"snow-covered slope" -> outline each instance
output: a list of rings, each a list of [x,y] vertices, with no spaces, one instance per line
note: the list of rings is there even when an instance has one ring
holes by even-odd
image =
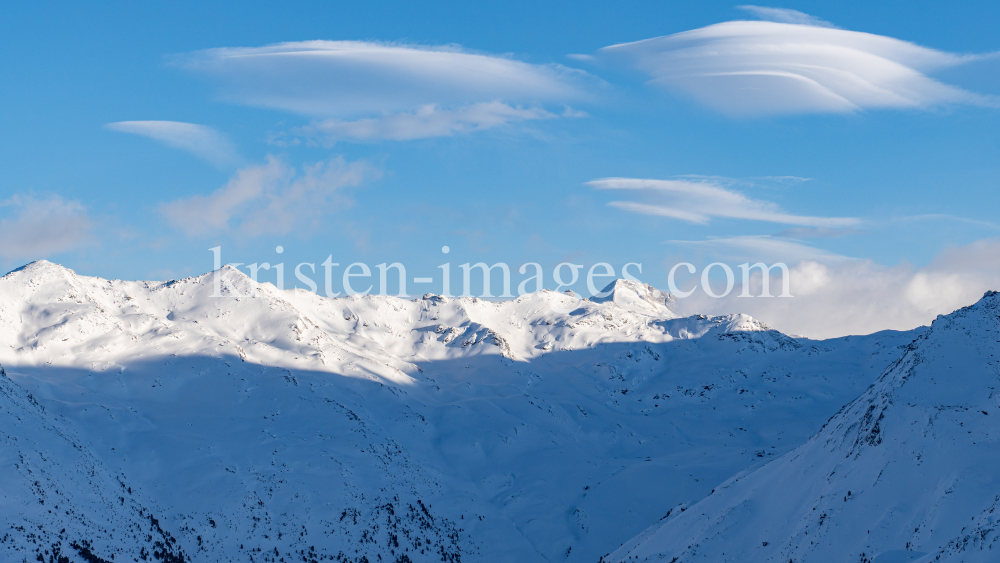
[[[152,557],[162,561],[184,560],[184,553],[172,536],[161,528],[155,514],[143,505],[143,496],[139,490],[133,491],[127,479],[108,470],[73,433],[51,417],[32,395],[19,387],[0,369],[0,508],[8,526],[0,534],[0,559],[11,561],[23,559],[61,562],[68,556],[93,559],[95,553],[120,560]]]
[[[374,296],[328,299],[300,290],[279,291],[226,267],[218,298],[213,274],[166,283],[113,281],[85,277],[48,262],[36,262],[0,278],[0,359],[13,387],[37,398],[50,426],[64,428],[85,463],[132,488],[138,500],[118,508],[78,502],[93,522],[131,522],[148,527],[150,514],[189,561],[474,561],[595,561],[662,517],[670,507],[698,502],[729,476],[785,454],[809,438],[844,404],[861,394],[919,333],[888,333],[818,342],[789,338],[744,315],[678,318],[670,309],[671,297],[642,284],[621,280],[607,287],[608,297],[592,300],[546,291],[503,302],[429,295],[413,300]],[[103,558],[135,544],[117,535],[94,553]],[[58,433],[40,433],[30,449],[45,454]],[[82,528],[67,528],[63,545],[93,537]],[[68,461],[49,491],[75,479]],[[11,529],[24,519],[7,504],[1,513]],[[27,489],[7,494],[12,503],[30,501]],[[20,542],[15,550],[32,560],[35,552]],[[62,522],[54,515],[41,524],[52,530]]]
[[[644,532],[610,556],[608,561],[816,562],[871,561],[882,563],[911,561],[988,562],[1000,560],[1000,323],[1000,294],[990,291],[979,303],[937,319],[865,393],[845,407],[809,442],[753,472],[730,479],[707,498]]]

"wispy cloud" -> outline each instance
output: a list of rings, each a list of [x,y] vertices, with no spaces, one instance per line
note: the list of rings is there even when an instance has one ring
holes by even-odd
[[[983,57],[947,53],[889,37],[828,27],[827,23],[793,10],[744,6],[750,13],[774,21],[740,21],[726,22],[672,35],[605,47],[599,51],[598,58],[608,63],[631,67],[648,74],[650,83],[689,97],[722,113],[737,116],[809,113],[844,113],[877,108],[902,108],[925,109],[946,104],[1000,105],[997,98],[972,93],[934,80],[927,73],[975,60]]]
[[[7,215],[0,220],[0,257],[9,260],[38,259],[62,252],[80,248],[92,242],[89,235],[92,224],[83,205],[79,201],[66,200],[56,194],[41,199],[28,195],[16,195],[6,200],[0,201],[0,213]]]
[[[392,140],[401,141],[435,137],[440,137],[485,130],[513,123],[535,120],[545,120],[560,117],[578,117],[587,115],[567,109],[558,115],[539,107],[516,107],[497,101],[474,104],[453,109],[444,109],[437,105],[426,105],[411,113],[404,112],[350,121],[339,120],[333,118],[317,122],[309,126],[293,129],[288,136],[301,137],[330,145],[338,141],[365,141]]]
[[[849,260],[849,257],[830,252],[801,242],[764,235],[750,235],[724,238],[712,238],[705,240],[669,240],[666,244],[699,249],[705,253],[723,260],[780,262],[793,263],[805,260],[820,260],[830,262]]]
[[[178,57],[175,62],[184,68],[204,74],[218,83],[223,99],[238,103],[287,111],[320,118],[355,119],[381,119],[383,115],[414,111],[421,107],[436,106],[461,112],[476,111],[463,107],[495,101],[531,106],[587,99],[589,87],[600,82],[588,73],[555,64],[531,64],[508,57],[474,52],[455,46],[435,46],[357,41],[305,41],[284,43],[261,47],[242,47],[210,49]],[[394,130],[395,126],[351,125],[351,129]],[[455,133],[456,128],[438,127],[437,131]]]
[[[240,161],[240,157],[228,137],[208,126],[190,123],[171,121],[124,121],[106,124],[106,127],[111,130],[144,136],[153,139],[173,148],[187,152],[220,168],[225,168],[235,165]]]
[[[757,177],[756,179],[764,180],[768,180],[780,183],[798,183],[807,182],[812,180],[812,178],[808,178],[788,175],[783,175],[781,176],[765,176]]]
[[[797,239],[824,238],[839,238],[856,235],[865,234],[865,231],[849,228],[809,227],[794,227],[782,231],[773,235],[775,237]]]
[[[922,214],[918,215],[906,216],[894,218],[893,221],[902,223],[928,221],[941,221],[963,223],[994,230],[1000,230],[1000,224],[993,222],[963,217],[947,214]]]
[[[713,217],[752,220],[802,226],[836,228],[860,225],[860,219],[847,217],[819,217],[788,214],[775,203],[751,198],[725,187],[716,181],[666,180],[623,178],[605,178],[588,182],[587,185],[604,190],[627,190],[638,191],[646,197],[646,202],[624,201],[612,201],[608,205],[635,213],[666,217],[698,224],[708,224]]]
[[[340,188],[356,186],[369,179],[380,176],[380,172],[363,161],[348,163],[339,157],[303,167],[300,172],[277,157],[269,156],[264,164],[249,166],[239,170],[226,185],[207,196],[198,195],[163,204],[160,210],[170,223],[192,236],[234,231],[246,236],[254,236],[270,233],[285,234],[295,229],[316,227],[324,215],[335,210],[345,201],[336,197]]]
[[[804,25],[823,27],[834,27],[832,24],[814,16],[796,10],[780,8],[765,7],[750,5],[736,6],[738,8],[749,13],[762,20],[791,24]]]

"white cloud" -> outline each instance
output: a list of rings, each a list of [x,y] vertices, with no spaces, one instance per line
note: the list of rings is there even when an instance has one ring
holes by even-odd
[[[826,262],[834,262],[851,259],[851,258],[830,252],[802,243],[790,240],[763,235],[742,236],[695,241],[675,240],[666,241],[667,244],[686,246],[697,248],[707,254],[722,260],[778,262],[794,263],[805,260],[822,260]]]
[[[37,199],[31,196],[17,195],[0,203],[0,210],[7,211],[7,216],[0,220],[0,257],[8,260],[39,259],[58,253],[79,248],[91,243],[89,233],[92,224],[83,205],[76,201],[68,201],[57,195],[53,195],[43,199]]]
[[[811,227],[794,227],[782,231],[773,235],[776,237],[798,239],[821,238],[841,238],[843,237],[863,234],[866,232],[857,229],[847,228]]]
[[[647,197],[649,202],[613,201],[609,205],[632,212],[671,218],[698,224],[706,224],[714,217],[754,220],[810,227],[824,227],[831,228],[857,226],[861,221],[855,218],[802,216],[784,213],[779,206],[771,202],[753,199],[724,187],[715,180],[665,180],[623,178],[605,178],[588,182],[587,185],[604,190],[637,190]]]
[[[740,21],[726,22],[672,35],[605,47],[599,51],[599,59],[634,68],[648,74],[651,83],[692,98],[722,113],[737,116],[808,113],[844,113],[877,108],[904,108],[925,109],[946,104],[999,105],[996,98],[972,93],[934,80],[927,73],[981,58],[947,53],[889,37],[821,26],[827,24],[795,11],[754,7],[744,7],[754,14],[778,21]]]
[[[227,137],[210,127],[198,124],[170,121],[123,121],[106,124],[107,128],[116,131],[140,135],[156,140],[170,147],[187,152],[220,168],[232,166],[240,161],[239,155]]]
[[[301,173],[277,157],[269,156],[264,164],[248,166],[238,171],[225,186],[207,196],[197,195],[164,204],[160,209],[170,223],[191,235],[202,235],[235,230],[248,237],[268,233],[287,233],[297,228],[314,228],[325,214],[335,210],[344,201],[336,197],[340,188],[359,185],[366,180],[378,176],[379,172],[363,161],[348,163],[339,157],[303,167]]]
[[[892,219],[896,222],[903,223],[925,221],[943,221],[963,223],[994,230],[1000,230],[1000,224],[994,222],[986,221],[946,214],[923,214],[919,215],[905,216]]]
[[[907,264],[888,266],[868,260],[849,259],[841,256],[808,255],[810,247],[789,248],[795,252],[783,252],[777,247],[769,247],[775,253],[764,255],[752,248],[739,249],[739,241],[728,249],[733,263],[764,261],[770,263],[783,260],[791,266],[791,298],[741,298],[741,270],[736,270],[736,289],[724,299],[712,299],[699,290],[690,297],[677,301],[682,313],[728,314],[736,312],[747,313],[784,332],[818,338],[870,333],[888,329],[905,330],[930,323],[936,316],[976,302],[988,290],[1000,290],[1000,239],[984,239],[966,246],[950,248],[942,252],[927,266],[917,268]],[[760,295],[760,275],[756,269],[750,283],[752,295]],[[771,276],[771,295],[779,295],[781,286],[776,269]],[[724,243],[715,242],[720,249]]]
[[[768,180],[780,183],[797,183],[808,182],[814,180],[811,178],[799,177],[797,176],[784,175],[780,176],[766,176],[758,177],[755,179]]]
[[[341,140],[361,141],[392,140],[400,141],[452,135],[480,131],[522,121],[551,119],[563,116],[578,117],[582,114],[568,109],[561,114],[556,114],[538,107],[516,107],[497,101],[474,104],[453,109],[444,109],[437,105],[426,105],[411,113],[396,113],[378,117],[347,121],[332,118],[293,130],[292,135],[315,139],[331,144]]]
[[[742,5],[737,7],[756,16],[758,19],[783,23],[815,26],[824,27],[835,27],[831,24],[823,20],[796,10],[779,8],[763,7],[751,5]]]
[[[272,108],[316,117],[355,118],[401,112],[412,112],[417,108],[436,104],[450,108],[495,101],[526,104],[561,103],[588,98],[587,86],[598,81],[581,71],[554,64],[532,64],[505,57],[472,52],[456,46],[426,46],[358,41],[305,41],[284,43],[262,47],[217,48],[197,52],[178,58],[177,63],[185,68],[205,74],[219,82],[224,99],[253,106]]]
[[[698,224],[707,224],[709,221],[709,216],[672,207],[634,202],[614,201],[607,204],[610,206],[636,213],[676,219]]]

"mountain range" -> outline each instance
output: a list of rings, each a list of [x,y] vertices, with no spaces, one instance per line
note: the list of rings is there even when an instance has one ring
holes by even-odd
[[[600,299],[542,290],[506,302],[428,295],[414,299],[372,295],[332,298],[257,283],[231,267],[193,278],[162,282],[104,281],[40,260],[0,277],[0,389],[2,460],[0,552],[5,560],[68,562],[146,561],[361,562],[749,561],[816,562],[991,561],[998,497],[1000,334],[1000,296],[990,292],[980,302],[911,331],[817,340],[787,336],[746,315],[680,317],[672,296],[636,281],[617,280]]]

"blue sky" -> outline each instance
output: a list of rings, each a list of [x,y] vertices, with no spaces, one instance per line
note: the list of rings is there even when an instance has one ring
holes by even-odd
[[[411,276],[434,275],[442,261],[524,263],[643,263],[642,280],[665,288],[667,270],[676,263],[783,261],[800,268],[802,297],[790,306],[731,300],[690,301],[708,312],[747,311],[787,330],[828,334],[908,327],[1000,285],[996,264],[1000,186],[1000,7],[994,2],[930,3],[793,2],[761,8],[717,2],[533,3],[211,3],[73,5],[41,2],[10,5],[0,25],[4,107],[0,187],[0,260],[7,269],[43,257],[100,277],[165,279],[210,271],[213,246],[222,245],[226,262],[321,262],[330,254],[339,264],[404,262]],[[817,314],[836,331],[815,326]]]

